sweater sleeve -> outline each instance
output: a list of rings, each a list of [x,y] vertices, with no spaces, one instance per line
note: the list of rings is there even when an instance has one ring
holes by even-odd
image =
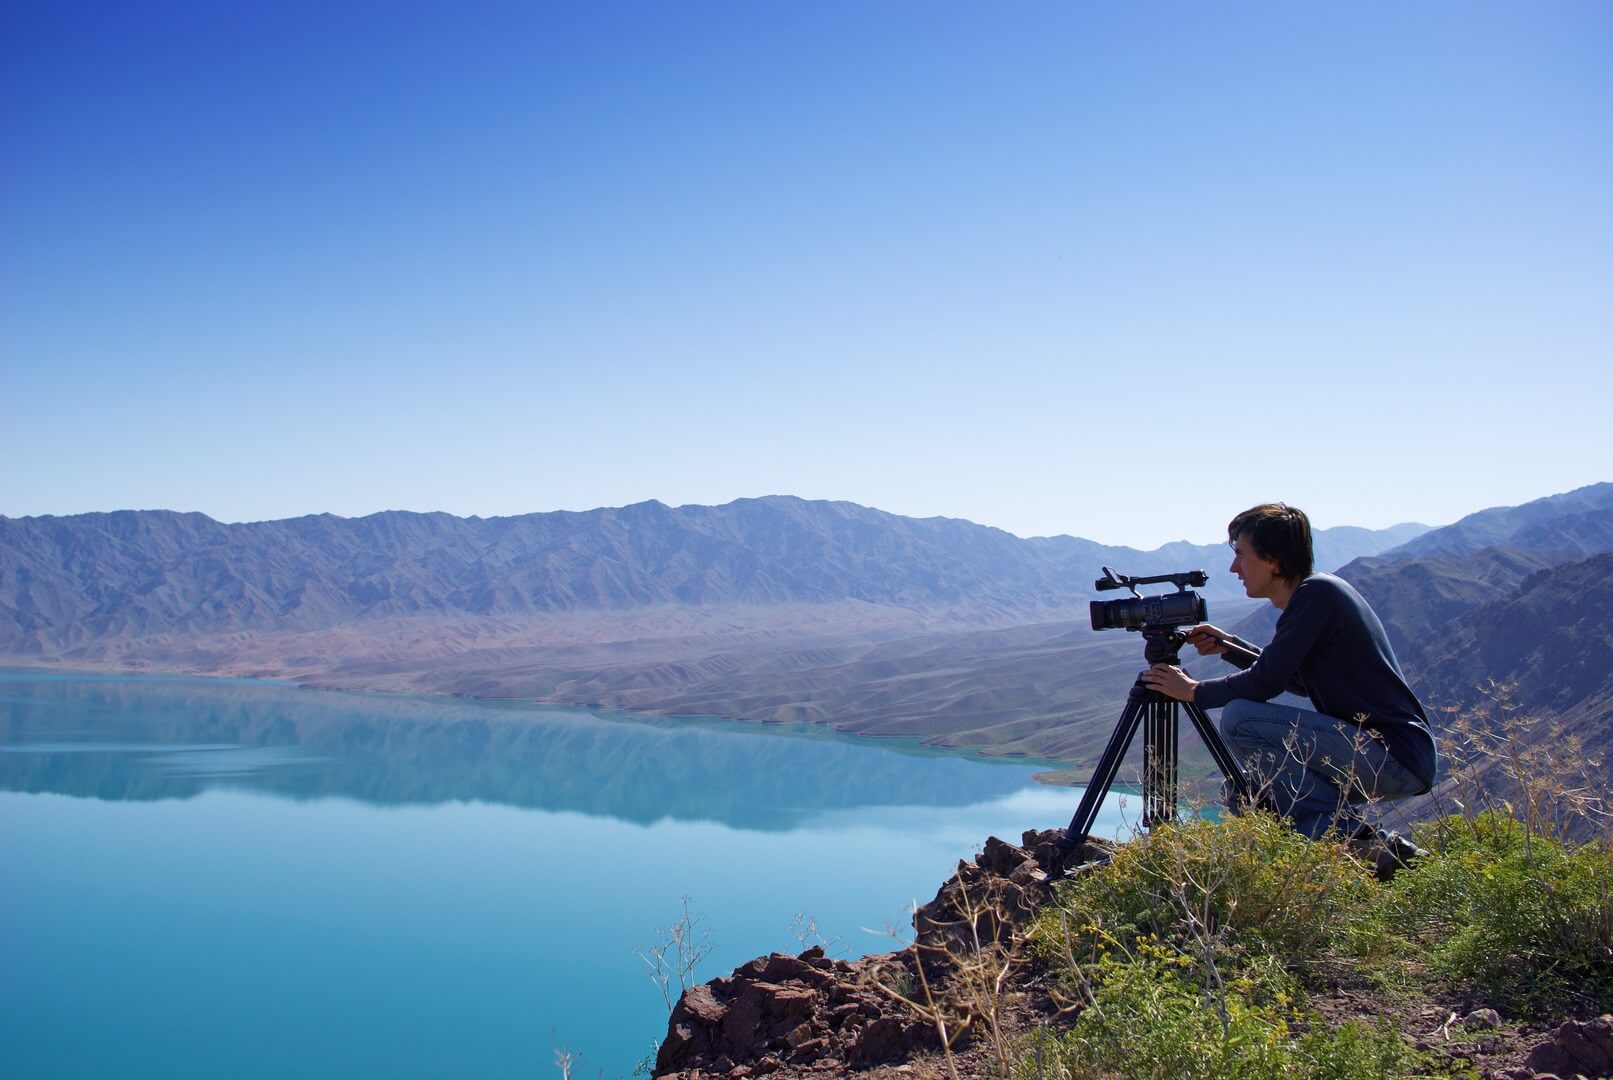
[[[1235,647],[1221,654],[1222,660],[1240,669],[1247,669],[1258,658],[1262,651],[1259,647],[1237,636],[1229,634],[1223,640],[1229,645]]]
[[[1285,690],[1305,694],[1304,684],[1299,676],[1299,667],[1326,629],[1330,616],[1323,592],[1300,589],[1295,591],[1289,607],[1279,620],[1273,640],[1244,671],[1217,679],[1201,681],[1195,689],[1194,702],[1202,708],[1219,708],[1236,698],[1265,701],[1277,696]]]

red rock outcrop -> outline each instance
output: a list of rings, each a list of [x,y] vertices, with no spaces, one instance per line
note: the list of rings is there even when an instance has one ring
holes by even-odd
[[[1027,832],[1018,846],[992,837],[973,862],[963,862],[933,900],[914,912],[915,946],[851,962],[829,959],[819,947],[793,957],[777,953],[751,961],[725,977],[688,989],[675,1005],[653,1074],[668,1080],[738,1079],[787,1071],[848,1071],[906,1059],[916,1051],[940,1048],[939,1030],[896,996],[944,984],[954,959],[993,944],[1008,944],[1052,895],[1052,882],[1071,866],[1107,858],[1106,849],[1090,843],[1072,858],[1055,844],[1061,831]],[[973,1026],[967,1015],[954,1017],[947,1029],[954,1048],[967,1043]]]
[[[893,1059],[927,1040],[925,1027],[873,988],[863,974],[869,959],[854,964],[827,958],[821,948],[812,948],[795,957],[777,953],[751,961],[728,976],[687,990],[676,1005],[657,1057],[655,1076],[708,1076],[739,1077],[767,1075],[789,1065],[813,1064],[828,1069],[871,1065]],[[895,963],[902,954],[889,954],[876,960]],[[928,1032],[928,1043],[935,1045],[934,1032]]]

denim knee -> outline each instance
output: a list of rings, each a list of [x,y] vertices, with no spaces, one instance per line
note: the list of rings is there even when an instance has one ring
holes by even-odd
[[[1249,718],[1261,703],[1247,699],[1235,698],[1230,701],[1222,708],[1217,725],[1223,739],[1231,739],[1235,728],[1243,721]]]

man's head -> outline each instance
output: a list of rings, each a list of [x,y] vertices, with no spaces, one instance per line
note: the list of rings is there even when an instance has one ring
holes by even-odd
[[[1314,561],[1310,523],[1303,511],[1282,503],[1268,503],[1251,508],[1234,517],[1228,527],[1229,542],[1235,551],[1231,571],[1243,582],[1248,595],[1255,598],[1271,598],[1274,588],[1292,588],[1314,571]]]

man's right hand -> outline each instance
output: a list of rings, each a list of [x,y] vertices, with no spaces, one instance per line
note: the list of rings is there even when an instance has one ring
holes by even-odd
[[[1227,632],[1211,624],[1199,624],[1185,630],[1186,642],[1194,647],[1200,655],[1220,655],[1227,652],[1227,646],[1222,639],[1228,636]]]

